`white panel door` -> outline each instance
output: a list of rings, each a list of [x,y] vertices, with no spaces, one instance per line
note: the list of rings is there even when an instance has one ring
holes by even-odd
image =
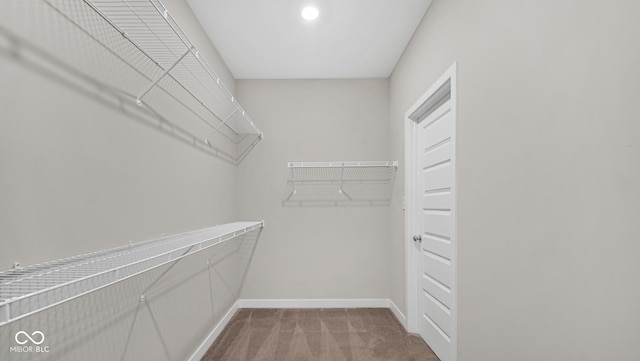
[[[414,239],[419,249],[418,261],[419,333],[442,361],[449,361],[454,359],[452,348],[452,340],[455,330],[455,299],[453,293],[455,289],[455,234],[454,230],[455,200],[454,196],[455,184],[455,120],[452,107],[453,101],[449,99],[418,124],[418,168],[416,184],[417,192],[416,196],[418,209],[415,215],[419,233]]]

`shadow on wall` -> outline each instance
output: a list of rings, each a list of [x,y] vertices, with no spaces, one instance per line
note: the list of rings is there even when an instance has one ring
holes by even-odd
[[[6,4],[0,13],[0,55],[45,77],[63,85],[68,89],[104,106],[111,108],[134,120],[198,150],[232,164],[238,164],[255,146],[262,136],[246,125],[244,112],[238,112],[239,106],[224,97],[231,96],[214,88],[218,86],[201,85],[206,77],[194,73],[184,62],[196,62],[185,56],[170,72],[165,73],[166,65],[161,63],[168,60],[156,60],[126,36],[124,32],[91,7],[76,1],[62,0],[46,1],[25,0]],[[177,80],[177,74],[187,74],[198,79],[200,89],[189,89]],[[168,48],[162,51],[172,51],[166,41],[158,40]],[[145,97],[136,105],[137,96]],[[217,108],[212,108],[209,103],[215,104]],[[211,84],[217,83],[208,78]]]
[[[135,103],[136,96],[119,90],[92,78],[72,67],[60,61],[53,56],[36,47],[0,26],[0,34],[4,39],[0,44],[0,56],[10,59],[34,72],[58,83],[70,90],[85,97],[90,100],[117,111],[131,119],[136,121],[154,130],[169,136],[208,155],[216,157],[230,164],[235,164],[230,155],[209,146],[187,130],[174,123],[148,107],[138,107]]]
[[[0,327],[0,359],[11,361],[39,359],[50,360],[123,360],[166,360],[187,359],[237,300],[244,281],[261,231],[254,231],[212,247],[212,250],[195,254],[145,273]],[[36,343],[27,338],[24,334],[31,336]]]

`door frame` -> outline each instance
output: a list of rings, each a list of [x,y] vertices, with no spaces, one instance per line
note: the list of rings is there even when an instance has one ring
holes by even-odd
[[[453,331],[451,336],[452,354],[452,360],[457,360],[457,313],[458,307],[457,296],[458,292],[457,287],[458,262],[457,249],[457,136],[458,111],[458,63],[454,62],[440,77],[405,113],[405,198],[406,202],[405,217],[405,262],[406,282],[407,332],[418,333],[419,329],[419,274],[420,266],[418,260],[419,250],[412,238],[416,234],[420,232],[418,223],[416,219],[419,200],[411,196],[416,194],[418,185],[415,176],[419,169],[418,150],[418,121],[422,120],[421,116],[439,105],[443,93],[449,88],[451,96],[451,109],[455,130],[453,134],[454,150],[452,160],[454,171],[454,179],[452,193],[454,205],[453,210],[453,233],[452,237],[453,253],[453,281],[452,294],[454,306],[452,310],[453,324]]]

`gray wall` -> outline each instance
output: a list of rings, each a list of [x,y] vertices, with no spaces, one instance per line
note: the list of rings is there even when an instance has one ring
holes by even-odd
[[[404,157],[403,114],[454,61],[459,61],[459,135],[458,139],[459,225],[459,360],[640,360],[640,301],[639,222],[640,178],[639,109],[636,102],[640,91],[639,3],[633,1],[435,1],[390,78],[392,158]],[[392,205],[392,300],[405,309],[403,222],[399,191]],[[399,178],[396,186],[403,187],[403,180]]]
[[[264,218],[266,224],[249,271],[242,298],[275,299],[314,299],[389,298],[388,207],[283,207],[282,202],[285,197],[288,172],[287,163],[294,161],[388,160],[388,81],[384,79],[366,80],[237,80],[238,97],[250,114],[259,119],[266,136],[258,148],[248,156],[238,168],[238,197],[239,217],[246,219]]]
[[[0,269],[8,269],[16,260],[26,265],[80,254],[236,220],[236,168],[164,133],[120,109],[99,101],[104,94],[86,94],[69,85],[85,83],[69,77],[58,68],[48,66],[48,71],[37,71],[23,59],[2,50],[0,61]],[[186,359],[206,336],[237,296],[252,240],[242,242],[234,241],[221,252],[208,251],[185,259],[148,293],[146,303],[138,302],[140,292],[164,271],[165,267],[0,328],[0,360],[44,359],[57,360],[167,360]],[[234,89],[234,80],[183,0],[167,0],[165,4],[229,87]],[[43,330],[51,353],[39,355],[8,353],[17,330]],[[42,1],[10,2],[0,4],[0,25],[8,25],[19,16],[18,6],[36,6],[24,15],[38,20],[46,6]],[[30,21],[17,26],[33,25],[33,33],[25,32],[14,35],[37,36],[38,30],[63,32],[60,23]],[[219,261],[215,268],[208,268],[206,260]],[[67,37],[67,44],[72,48],[75,37]],[[3,35],[0,45],[7,49],[8,45]],[[78,49],[79,57],[92,49]],[[227,252],[233,256],[219,260]],[[172,119],[181,119],[178,111]],[[107,69],[95,69],[98,74]]]

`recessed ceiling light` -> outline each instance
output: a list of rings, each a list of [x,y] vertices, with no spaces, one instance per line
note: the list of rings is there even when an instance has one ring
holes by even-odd
[[[319,11],[316,7],[310,6],[308,6],[303,9],[301,13],[302,17],[306,20],[311,21],[316,19],[319,15]]]

